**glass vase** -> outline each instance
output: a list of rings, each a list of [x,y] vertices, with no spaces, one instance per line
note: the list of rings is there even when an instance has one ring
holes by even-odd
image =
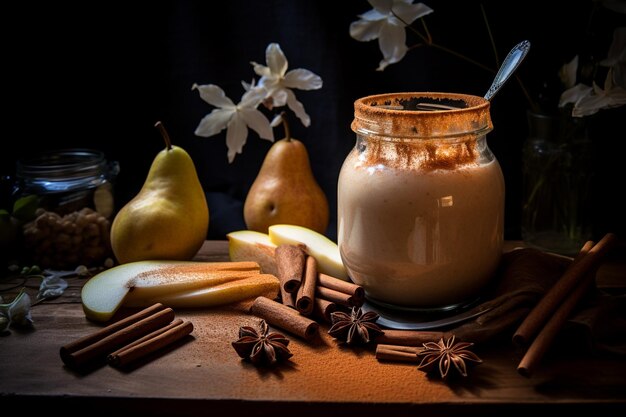
[[[523,149],[523,200],[521,230],[523,240],[528,246],[565,255],[575,255],[587,240],[592,238],[592,217],[590,199],[593,174],[592,143],[588,137],[585,118],[575,118],[568,115],[549,116],[528,112],[529,133]]]

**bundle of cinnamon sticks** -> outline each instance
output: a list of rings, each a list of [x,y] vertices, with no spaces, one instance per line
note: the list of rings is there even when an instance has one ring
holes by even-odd
[[[596,272],[604,257],[616,243],[617,239],[614,234],[608,233],[596,244],[591,241],[586,242],[562,276],[544,296],[522,323],[513,336],[513,343],[528,348],[517,369],[521,375],[529,377],[535,369],[576,306],[593,285]]]
[[[365,293],[361,286],[318,272],[315,258],[307,254],[304,247],[284,244],[275,249],[275,257],[277,269],[277,276],[280,282],[280,290],[281,302],[271,300],[265,297],[258,297],[254,302],[251,308],[251,313],[263,318],[270,324],[288,331],[303,338],[310,340],[317,334],[319,326],[313,317],[330,323],[330,314],[342,307],[359,307],[363,305],[365,298]]]
[[[106,360],[111,365],[117,367],[124,367],[135,361],[144,357],[175,342],[189,334],[194,330],[191,322],[175,319],[173,310],[158,303],[149,307],[84,337],[65,345],[60,348],[60,355],[63,362],[69,367],[75,369],[83,369],[88,366]]]

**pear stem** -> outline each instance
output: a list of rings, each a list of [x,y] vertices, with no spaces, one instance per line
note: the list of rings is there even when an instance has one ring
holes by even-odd
[[[168,133],[161,121],[157,121],[155,125],[159,130],[164,140],[166,145],[166,149],[169,150],[172,148],[171,141]]]
[[[285,137],[286,141],[291,141],[291,138],[289,126],[288,122],[286,118],[286,112],[282,111],[281,114],[282,123],[284,128],[285,133]]]

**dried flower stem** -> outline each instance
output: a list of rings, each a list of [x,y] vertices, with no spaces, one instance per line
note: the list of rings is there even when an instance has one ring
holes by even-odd
[[[494,74],[497,72],[493,69],[475,60],[455,51],[434,42],[430,33],[428,30],[427,25],[424,19],[420,18],[423,26],[427,34],[426,36],[405,21],[394,12],[392,12],[396,18],[406,25],[406,27],[421,38],[426,45],[439,49],[456,57],[460,59],[464,60],[485,70]],[[416,47],[421,46],[421,44],[417,44],[408,48],[412,49]]]
[[[396,18],[406,25],[407,28],[418,36],[424,42],[411,45],[408,50],[423,46],[429,46],[443,51],[495,75],[497,70],[481,63],[465,55],[448,48],[433,41],[432,37],[428,29],[428,27],[424,18],[420,18],[423,27],[426,35],[421,32],[405,21],[394,12],[392,12]],[[496,67],[500,67],[500,61],[496,46],[494,37],[483,5],[481,4],[481,11],[486,28],[488,33],[494,56]],[[531,108],[534,112],[538,110],[538,106],[532,99],[521,78],[516,73],[515,78]]]

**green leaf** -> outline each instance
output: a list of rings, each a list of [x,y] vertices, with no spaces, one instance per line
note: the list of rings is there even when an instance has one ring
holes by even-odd
[[[29,195],[24,197],[20,198],[14,203],[13,210],[13,216],[23,222],[32,220],[35,216],[35,212],[38,207],[39,203],[37,195]]]

